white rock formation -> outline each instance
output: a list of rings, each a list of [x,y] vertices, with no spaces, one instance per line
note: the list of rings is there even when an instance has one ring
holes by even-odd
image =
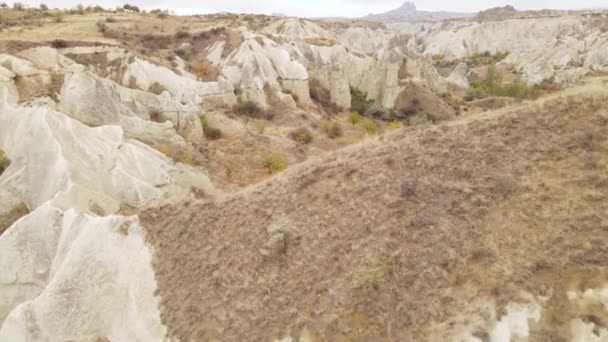
[[[412,34],[424,41],[424,56],[441,55],[447,60],[459,59],[487,51],[491,53],[502,52],[510,52],[509,56],[503,63],[514,65],[517,70],[523,73],[523,80],[530,84],[536,84],[551,78],[564,82],[573,82],[591,71],[603,70],[608,64],[608,36],[596,23],[582,15],[574,15],[551,18],[517,19],[484,22],[466,21],[459,21],[435,23],[394,23],[389,26],[403,34]]]
[[[47,203],[13,225],[0,239],[0,321],[4,321],[0,329],[0,341],[85,341],[105,337],[112,341],[163,341],[167,331],[161,324],[153,269],[151,265],[152,254],[144,241],[137,217],[110,216],[101,218],[78,213],[74,210],[62,211]]]
[[[65,78],[61,93],[62,100],[61,109],[67,114],[88,125],[95,126],[110,124],[124,124],[125,131],[129,137],[136,138],[152,145],[166,143],[168,139],[175,141],[175,148],[185,150],[187,146],[186,142],[198,143],[202,141],[202,128],[199,121],[197,107],[191,104],[184,105],[166,93],[159,95],[120,86],[110,80],[98,77],[87,71],[80,65],[71,67]],[[159,121],[168,121],[172,123],[171,127],[148,121],[152,119]],[[152,134],[155,132],[163,132],[162,135]],[[151,118],[151,113],[155,113],[156,118]],[[134,123],[138,123],[139,129]],[[175,128],[171,133],[171,128]]]
[[[221,79],[216,82],[201,82],[177,74],[165,67],[156,65],[142,59],[136,58],[133,62],[129,64],[122,78],[122,85],[128,85],[133,78],[138,89],[148,90],[152,84],[157,83],[164,87],[180,101],[183,103],[193,103],[197,105],[202,105],[208,108],[215,106],[230,106],[236,103],[236,98],[234,94],[234,89],[229,81]]]
[[[464,89],[468,89],[470,86],[467,76],[468,72],[466,64],[461,62],[455,68],[446,79],[447,83],[457,88]]]
[[[10,166],[0,177],[0,215],[23,204],[32,212],[13,224],[0,238],[0,341],[33,341],[94,340],[100,336],[115,341],[164,341],[165,330],[160,321],[154,276],[151,264],[151,252],[145,243],[136,217],[115,216],[123,208],[140,208],[170,197],[187,195],[192,188],[207,194],[214,194],[213,187],[205,175],[186,166],[175,165],[162,154],[138,141],[126,139],[120,126],[89,127],[63,114],[44,107],[24,108],[6,106],[0,113],[0,146],[11,160]]]

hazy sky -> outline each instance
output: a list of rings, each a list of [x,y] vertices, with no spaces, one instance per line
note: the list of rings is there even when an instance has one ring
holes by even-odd
[[[126,0],[122,1],[112,0],[100,0],[94,1],[80,0],[26,0],[21,2],[35,6],[44,3],[51,7],[73,7],[80,2],[84,5],[98,4],[109,8],[127,2],[145,9],[160,8],[173,10],[180,14],[210,13],[224,11],[240,13],[263,13],[268,14],[272,12],[295,16],[332,16],[353,17],[382,12],[398,7],[404,1],[396,0],[256,0]],[[475,12],[483,9],[510,4],[519,9],[541,9],[545,8],[560,9],[574,9],[608,7],[608,0],[467,0],[463,1],[445,0],[420,0],[415,2],[419,10],[441,10],[457,12]]]

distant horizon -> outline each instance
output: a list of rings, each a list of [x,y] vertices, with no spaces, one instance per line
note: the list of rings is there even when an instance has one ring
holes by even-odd
[[[119,2],[112,0],[88,1],[66,0],[30,0],[28,1],[15,1],[33,7],[39,7],[41,3],[53,8],[72,8],[79,4],[86,6],[98,5],[108,9],[113,9],[126,3],[137,6],[144,10],[160,9],[169,11],[177,15],[188,15],[225,13],[246,14],[280,14],[292,17],[325,18],[337,17],[348,18],[357,18],[372,14],[383,13],[398,8],[407,1],[380,0],[370,3],[364,0],[308,0],[305,4],[295,0],[272,0],[256,3],[240,0],[219,0],[207,1],[204,6],[193,0],[179,0],[168,2],[164,0],[145,1],[141,0]],[[426,0],[422,6],[414,1],[418,11],[435,12],[441,11],[468,14],[475,13],[492,8],[512,5],[518,10],[540,10],[544,9],[559,10],[603,10],[607,8],[604,0],[581,0],[577,2],[577,8],[572,8],[571,1],[559,0],[538,0],[534,1],[516,0],[471,0],[463,4],[445,0]],[[5,2],[10,6],[15,2]]]

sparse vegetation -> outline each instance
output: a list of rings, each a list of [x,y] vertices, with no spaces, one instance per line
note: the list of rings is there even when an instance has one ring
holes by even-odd
[[[279,155],[270,154],[265,157],[264,162],[264,168],[271,174],[278,173],[283,171],[287,168],[287,164],[286,160],[282,157],[278,156]]]
[[[138,89],[137,80],[135,77],[136,76],[131,75],[129,78],[129,80],[127,86],[128,87],[132,89]]]
[[[492,64],[488,68],[486,79],[483,82],[475,81],[471,83],[471,87],[465,99],[465,100],[470,101],[483,98],[490,96],[497,96],[510,97],[520,99],[535,99],[542,95],[545,91],[554,91],[560,88],[554,84],[553,80],[545,80],[540,85],[530,86],[521,81],[504,84],[502,73],[497,69],[496,65]]]
[[[217,140],[222,138],[222,133],[220,129],[215,127],[210,126],[204,114],[202,114],[198,116],[203,130],[203,132],[206,138],[212,140]]]
[[[267,232],[269,237],[268,247],[275,249],[282,254],[286,253],[288,244],[289,237],[293,233],[294,229],[294,225],[287,215],[283,215],[273,221],[267,228]]]
[[[322,128],[323,132],[327,135],[327,137],[331,139],[335,139],[343,136],[344,133],[341,125],[337,122],[334,122],[330,123],[325,123]]]
[[[386,266],[376,257],[367,257],[361,264],[359,268],[354,275],[353,280],[353,286],[355,289],[370,290],[377,290],[383,281],[385,277],[386,273]]]
[[[60,39],[56,39],[51,42],[51,47],[58,49],[61,49],[67,47],[67,45],[65,41]]]
[[[140,11],[139,7],[128,4],[124,4],[122,8],[126,11],[134,12],[139,13]]]
[[[216,67],[211,64],[207,62],[202,62],[195,65],[194,70],[195,75],[202,81],[214,81],[217,79],[219,72]]]
[[[164,86],[157,82],[153,82],[148,89],[148,91],[156,95],[159,95],[163,93],[163,92],[167,90]]]
[[[299,128],[290,133],[290,137],[298,143],[306,145],[312,143],[313,139],[313,137],[310,131],[305,128]]]
[[[378,133],[378,126],[373,120],[367,119],[362,122],[361,128],[362,127],[364,133],[371,136],[379,134]]]
[[[151,121],[159,123],[162,122],[162,112],[158,109],[154,108],[149,110],[149,116]]]
[[[237,114],[246,116],[252,118],[259,118],[262,114],[262,110],[255,102],[249,101],[243,101],[245,102],[240,102],[233,106],[233,112]]]
[[[367,98],[367,93],[361,91],[356,89],[351,89],[351,109],[355,112],[365,115],[371,108],[374,105],[375,101]]]
[[[396,130],[400,129],[403,125],[402,122],[398,121],[390,121],[387,125],[387,127],[391,130]]]
[[[349,115],[348,119],[349,121],[353,126],[357,124],[361,121],[362,117],[358,112],[351,112]]]
[[[166,156],[166,157],[171,158],[172,158],[171,153],[171,151],[168,145],[164,144],[159,144],[154,147],[157,151],[158,151]]]
[[[331,47],[335,46],[336,44],[335,40],[326,38],[305,38],[304,41],[309,44],[318,46]]]

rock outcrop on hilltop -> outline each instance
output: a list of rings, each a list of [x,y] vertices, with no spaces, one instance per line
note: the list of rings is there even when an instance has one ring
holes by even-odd
[[[475,14],[467,13],[460,13],[441,11],[432,12],[430,11],[418,11],[415,4],[412,2],[406,1],[398,8],[379,14],[370,14],[362,19],[368,20],[386,22],[409,21],[409,22],[422,21],[439,21],[448,19],[473,17]]]

